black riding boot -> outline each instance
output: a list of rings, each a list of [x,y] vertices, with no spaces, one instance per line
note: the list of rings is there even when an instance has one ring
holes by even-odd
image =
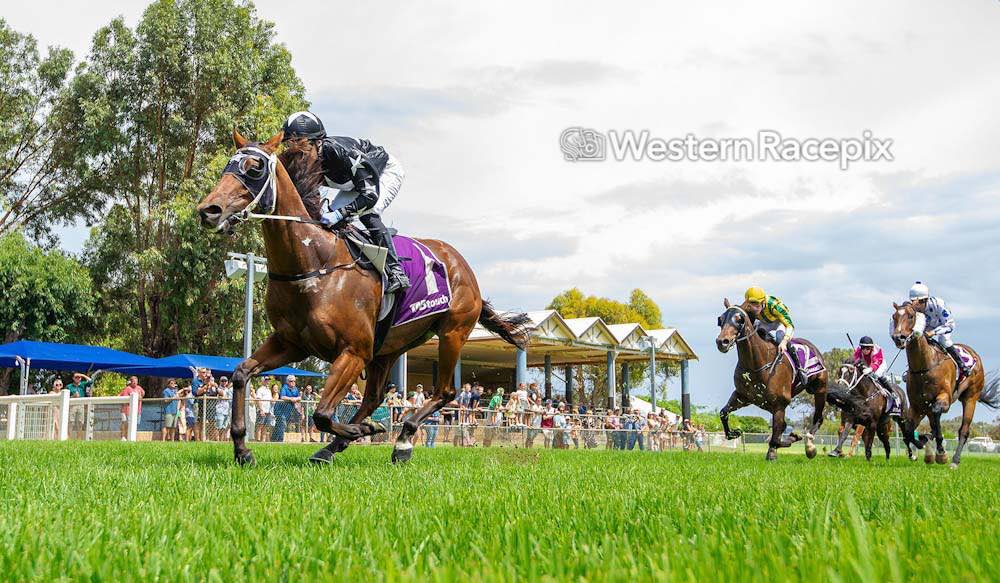
[[[961,370],[962,376],[967,377],[971,374],[971,369],[964,364],[958,351],[956,346],[953,345],[946,348],[947,352],[953,359],[960,370]]]
[[[374,240],[387,249],[387,257],[385,265],[385,272],[388,279],[386,293],[392,293],[409,288],[410,283],[401,265],[395,250],[391,235],[382,222],[379,216],[373,213],[361,215],[360,220],[366,227]]]

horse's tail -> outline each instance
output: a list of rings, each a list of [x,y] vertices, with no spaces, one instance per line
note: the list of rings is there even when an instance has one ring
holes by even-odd
[[[856,420],[866,417],[865,410],[865,400],[860,396],[840,387],[828,387],[827,394],[827,400],[832,404],[839,408],[850,417]]]
[[[511,312],[503,314],[498,313],[488,301],[484,299],[478,322],[488,330],[499,335],[505,341],[523,350],[527,345],[530,332],[530,319],[526,313]]]
[[[990,378],[980,393],[977,400],[992,409],[1000,409],[1000,373],[995,371],[990,374]]]

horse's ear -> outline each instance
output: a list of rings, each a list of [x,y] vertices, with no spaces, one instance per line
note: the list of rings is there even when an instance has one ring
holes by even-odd
[[[234,126],[233,133],[233,139],[235,144],[238,149],[244,148],[249,142],[246,138],[241,135],[238,130]]]
[[[731,304],[728,298],[724,298],[724,306],[727,310],[728,309],[731,307]]]
[[[261,145],[263,149],[268,152],[274,152],[282,142],[284,136],[283,131],[280,131]]]
[[[901,309],[900,308],[900,306],[895,302],[893,302],[893,306],[895,310]]]

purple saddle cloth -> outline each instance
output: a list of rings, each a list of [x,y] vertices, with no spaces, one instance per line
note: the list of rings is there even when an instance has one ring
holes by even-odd
[[[397,235],[393,237],[394,245],[402,266],[411,284],[401,297],[396,298],[398,305],[392,325],[394,327],[449,310],[452,297],[449,280],[445,266],[428,247],[409,237]]]
[[[789,343],[789,350],[795,352],[795,359],[788,358],[792,362],[792,366],[797,369],[804,369],[806,377],[811,377],[821,373],[825,368],[821,354],[810,345],[793,338]]]

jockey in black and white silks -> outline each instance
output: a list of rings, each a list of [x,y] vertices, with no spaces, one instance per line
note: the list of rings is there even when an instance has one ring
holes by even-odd
[[[391,237],[380,216],[397,195],[406,174],[398,161],[382,147],[364,139],[327,135],[320,119],[312,112],[300,111],[289,116],[284,125],[284,140],[306,139],[316,143],[322,164],[326,186],[334,190],[323,193],[324,200],[321,221],[331,227],[357,218],[362,222],[375,241],[388,249],[386,272],[388,280],[386,292],[390,293],[408,288],[410,284],[400,264]],[[340,209],[331,209],[330,205],[338,191],[353,191],[357,196],[349,203]]]

